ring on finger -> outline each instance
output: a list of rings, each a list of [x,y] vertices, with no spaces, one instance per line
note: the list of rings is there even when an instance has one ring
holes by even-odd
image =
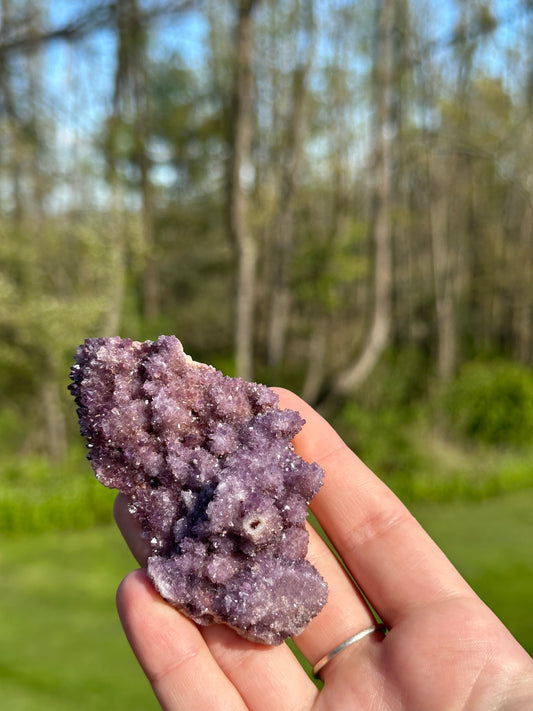
[[[327,654],[325,655],[314,665],[312,670],[313,674],[316,678],[320,678],[320,671],[338,654],[352,644],[375,632],[385,632],[387,628],[385,624],[375,624],[364,629],[350,637]]]

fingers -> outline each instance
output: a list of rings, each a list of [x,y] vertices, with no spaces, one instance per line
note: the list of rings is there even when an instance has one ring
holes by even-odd
[[[189,697],[195,699],[196,690],[188,688],[186,695],[182,688],[183,657],[191,669],[184,677],[190,681],[195,672],[191,662],[199,658],[206,669],[192,681],[203,686],[207,681],[220,684],[220,676],[210,676],[213,663],[229,684],[236,688],[247,709],[256,710],[277,708],[281,711],[296,711],[311,708],[317,693],[316,688],[286,645],[270,647],[245,640],[232,630],[222,625],[199,627],[164,602],[155,591],[144,573],[137,571],[124,580],[118,592],[118,608],[129,641],[163,706],[173,710],[195,708],[203,709],[203,706],[187,705]],[[148,548],[142,538],[139,525],[128,511],[126,498],[118,494],[114,509],[116,520],[131,550],[141,564],[146,564]],[[221,700],[210,706],[207,695],[205,708],[227,708]],[[161,700],[172,699],[166,707]],[[202,692],[207,694],[207,689],[202,688]]]
[[[295,641],[303,653],[312,664],[351,635],[373,623],[374,618],[362,596],[329,548],[315,531],[309,526],[310,537],[308,558],[328,583],[329,590],[328,601],[321,612]],[[250,643],[242,639],[230,630],[218,627],[200,629],[219,663],[230,677],[235,668],[243,668],[243,677],[234,681],[256,686],[255,678],[269,659],[265,653],[266,648],[259,645],[254,647],[262,653],[257,658],[253,656],[244,664],[244,656],[250,652]],[[141,536],[141,528],[137,520],[129,513],[126,497],[119,493],[115,499],[114,514],[118,525],[127,543],[140,565],[145,566],[149,552],[149,546]],[[306,693],[314,694],[316,690],[313,684],[309,687],[307,676],[302,672],[300,687],[295,683],[292,653],[284,645],[283,658],[279,651],[271,659],[282,671],[276,675],[274,688],[281,692],[282,697],[291,700],[291,689],[285,688],[285,671],[290,670],[288,680],[297,693],[288,708],[296,709],[298,701],[306,698]],[[274,675],[263,673],[265,677],[274,679]],[[228,645],[233,649],[228,654]],[[256,660],[259,666],[255,669]]]
[[[290,392],[277,389],[280,399],[280,406],[297,410],[307,423],[294,440],[296,451],[306,460],[318,462],[325,470],[324,485],[311,504],[314,513],[350,571],[374,607],[387,624],[392,625],[414,607],[461,595],[473,595],[468,585],[394,494],[353,454],[336,433],[310,406]]]
[[[255,710],[303,711],[312,707],[318,693],[317,689],[285,643],[275,647],[251,643],[224,625],[213,625],[200,630],[213,656],[227,676],[238,689],[248,708]]]
[[[302,652],[312,664],[351,635],[373,623],[374,618],[362,596],[329,548],[313,529],[309,526],[310,536],[308,558],[319,571],[328,584],[329,590],[328,602],[319,615],[313,620],[305,631],[295,640]],[[246,670],[241,682],[256,685],[251,676],[256,677],[252,660],[243,665],[244,652],[249,650],[250,644],[244,640],[244,651],[240,647],[241,643],[237,641],[232,644],[232,654],[227,654],[227,647],[231,638],[241,639],[231,631],[218,627],[201,630],[221,666],[229,675],[233,667],[241,667]],[[129,512],[127,498],[119,493],[115,501],[114,512],[115,518],[127,543],[140,565],[145,566],[149,553],[149,544],[142,536],[141,526]],[[287,660],[293,661],[291,651],[283,647],[285,656],[279,663],[281,670],[291,669],[289,677],[294,686],[294,670]],[[284,677],[283,673],[277,676],[275,687],[282,690],[282,698],[292,699],[287,689],[283,689]],[[306,699],[305,690],[301,688],[288,708],[297,708],[298,699]],[[238,663],[228,667],[228,663],[236,654],[239,658]],[[260,664],[264,664],[267,656],[262,652]],[[312,684],[310,692],[315,693],[316,688]],[[307,687],[308,677],[304,675],[304,679]],[[276,661],[281,654],[276,653]],[[224,639],[224,644],[220,643],[220,639]],[[275,675],[266,674],[267,678]]]
[[[240,695],[225,675],[213,657],[195,624],[178,613],[162,600],[148,580],[144,571],[139,570],[131,573],[124,579],[117,593],[117,608],[128,639],[163,709],[167,711],[211,711],[217,707],[232,711],[245,711],[247,707]]]
[[[326,544],[315,531],[311,528],[308,553],[307,557],[328,583],[329,592],[327,603],[318,615],[309,624],[303,632],[295,638],[295,642],[306,657],[313,665],[322,657],[354,634],[375,623],[375,619],[366,602],[336,558]]]

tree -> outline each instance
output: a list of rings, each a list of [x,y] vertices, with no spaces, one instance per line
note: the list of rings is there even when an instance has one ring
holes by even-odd
[[[280,153],[281,173],[279,177],[279,191],[277,209],[273,221],[273,233],[269,246],[272,251],[272,267],[271,296],[268,341],[268,363],[275,369],[279,368],[283,357],[290,313],[291,291],[290,263],[294,248],[297,192],[304,155],[306,133],[308,93],[307,83],[312,64],[314,49],[314,6],[312,0],[298,4],[293,14],[296,20],[295,27],[289,28],[292,35],[293,51],[292,87],[289,111],[283,123],[286,127]]]
[[[249,222],[249,196],[251,176],[253,171],[252,154],[252,135],[254,120],[251,59],[252,49],[252,11],[259,0],[238,0],[236,10],[234,71],[230,120],[230,142],[231,154],[228,162],[227,181],[229,216],[228,228],[231,240],[235,247],[237,256],[235,335],[235,349],[236,371],[242,378],[249,379],[253,378],[253,356],[255,289],[257,254],[257,244]]]
[[[159,313],[159,295],[157,267],[155,257],[155,246],[153,192],[150,175],[151,162],[148,154],[151,134],[150,122],[151,118],[150,97],[147,69],[148,60],[147,51],[148,34],[143,22],[137,0],[119,0],[117,7],[117,58],[114,87],[113,114],[109,122],[109,134],[106,146],[107,159],[111,169],[110,173],[115,192],[120,189],[116,182],[117,178],[116,166],[117,158],[116,151],[121,135],[131,127],[131,143],[128,156],[138,172],[138,187],[141,199],[141,213],[145,251],[145,263],[143,273],[143,311],[146,319],[155,318]],[[120,229],[116,234],[119,239]]]
[[[392,282],[393,254],[392,250],[393,228],[393,192],[392,179],[394,160],[393,154],[394,138],[397,134],[397,117],[395,113],[395,101],[397,89],[395,85],[395,57],[394,33],[399,3],[395,0],[380,0],[376,10],[374,71],[375,132],[373,178],[373,196],[374,208],[372,234],[375,249],[374,260],[374,291],[373,308],[368,339],[354,363],[339,374],[334,385],[334,390],[340,393],[346,393],[358,387],[372,371],[389,340],[392,312]]]

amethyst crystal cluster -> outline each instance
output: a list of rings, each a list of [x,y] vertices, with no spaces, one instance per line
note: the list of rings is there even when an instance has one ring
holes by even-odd
[[[305,558],[308,542],[305,522],[308,502],[320,488],[323,474],[318,465],[306,463],[294,451],[290,441],[304,424],[297,412],[277,408],[277,396],[266,387],[223,375],[210,366],[193,362],[184,352],[177,338],[162,336],[155,342],[138,342],[117,338],[90,338],[77,350],[70,389],[78,405],[81,434],[87,439],[90,460],[98,479],[107,486],[122,491],[128,498],[130,511],[139,519],[152,548],[147,571],[161,596],[199,624],[225,623],[250,640],[274,645],[301,631],[326,603],[327,585],[316,570]]]

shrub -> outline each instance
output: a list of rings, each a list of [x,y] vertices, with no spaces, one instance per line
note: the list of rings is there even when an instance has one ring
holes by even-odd
[[[417,465],[416,453],[412,448],[409,436],[409,427],[411,412],[400,408],[390,408],[385,410],[373,411],[365,410],[354,401],[350,401],[345,404],[342,410],[332,422],[345,441],[369,467],[381,477],[399,476],[406,475]]]
[[[443,397],[444,412],[453,429],[465,437],[488,444],[525,445],[533,439],[533,371],[512,362],[501,361],[489,362],[476,361],[467,364],[456,378],[447,388]]]
[[[81,456],[80,447],[75,447],[63,463],[55,464],[43,457],[15,455],[5,457],[0,466],[0,533],[38,533],[50,530],[87,528],[97,523],[106,523],[112,520],[112,504],[115,493],[106,489],[97,482],[90,469]]]

